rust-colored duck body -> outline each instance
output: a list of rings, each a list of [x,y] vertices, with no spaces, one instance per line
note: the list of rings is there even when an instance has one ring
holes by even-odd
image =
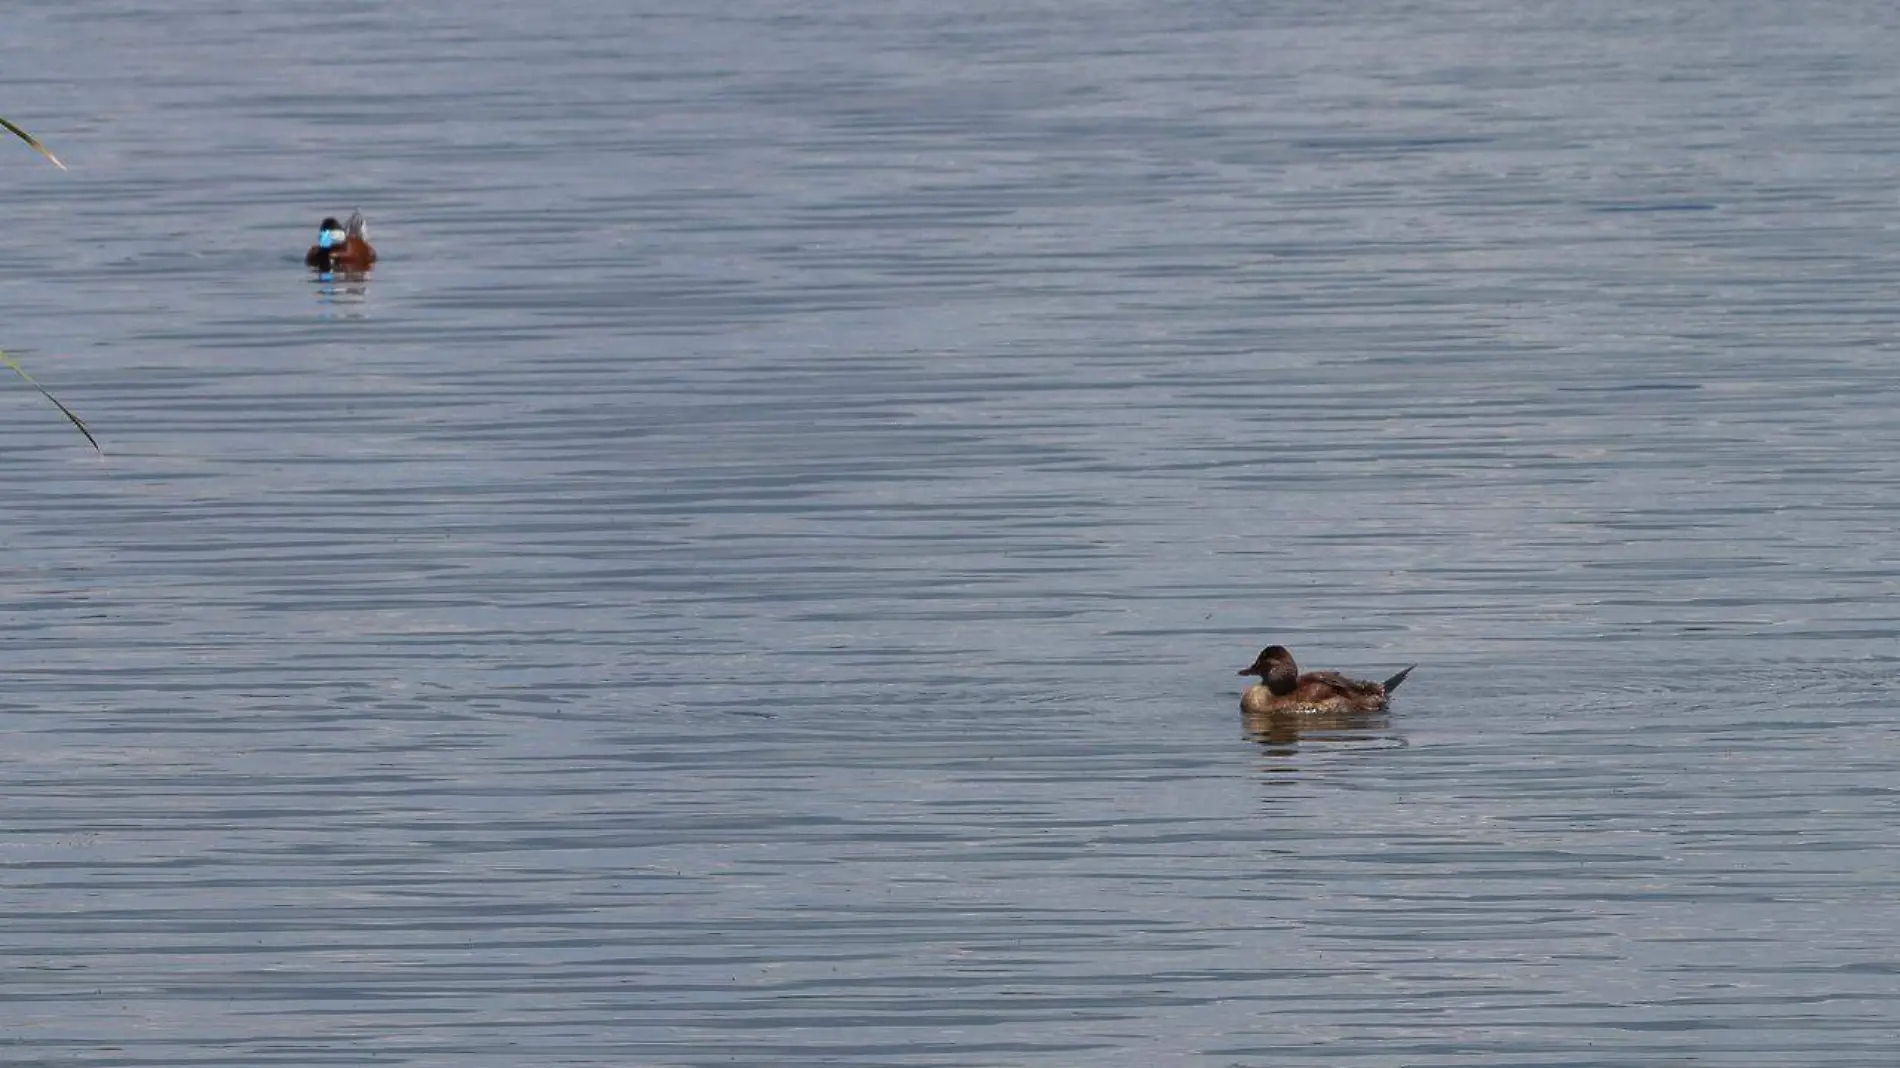
[[[1411,665],[1381,683],[1351,679],[1331,670],[1301,673],[1291,653],[1283,646],[1274,645],[1263,650],[1252,665],[1239,671],[1239,675],[1258,675],[1263,681],[1248,688],[1241,697],[1242,712],[1251,715],[1310,713],[1333,715],[1377,713],[1387,709],[1390,695],[1417,665]]]

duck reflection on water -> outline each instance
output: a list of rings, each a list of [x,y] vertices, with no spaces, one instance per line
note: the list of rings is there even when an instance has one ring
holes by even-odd
[[[1284,755],[1297,751],[1302,742],[1380,748],[1406,746],[1403,736],[1389,733],[1391,716],[1383,712],[1245,712],[1242,717],[1243,729],[1248,738],[1260,744],[1273,754]]]

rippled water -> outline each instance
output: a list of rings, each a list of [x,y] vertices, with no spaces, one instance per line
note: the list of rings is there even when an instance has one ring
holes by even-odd
[[[0,1042],[8,1064],[141,1065],[1885,1065],[1898,1026],[1893,600],[1900,578],[1893,141],[1900,17],[1881,5],[780,5],[497,4],[32,4],[9,14],[5,111],[62,152],[68,174],[9,148],[4,344],[101,433],[101,460],[22,384],[0,391],[6,816],[0,826]],[[1267,642],[1369,678],[1420,661],[1387,720],[1340,724],[1242,724],[1235,671]],[[320,216],[364,210],[384,260],[364,284],[314,281],[298,263]]]

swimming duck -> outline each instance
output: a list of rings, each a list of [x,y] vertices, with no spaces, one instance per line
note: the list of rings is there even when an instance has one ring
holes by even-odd
[[[1283,646],[1274,645],[1263,650],[1252,665],[1239,671],[1239,675],[1258,675],[1263,683],[1250,686],[1242,695],[1241,708],[1244,713],[1257,715],[1275,713],[1318,713],[1327,714],[1380,712],[1387,707],[1390,695],[1417,665],[1411,665],[1381,683],[1354,680],[1332,671],[1318,671],[1302,674],[1290,652]]]
[[[327,217],[320,223],[318,242],[308,250],[305,261],[307,266],[323,271],[344,271],[353,272],[367,270],[377,260],[377,254],[367,239],[367,225],[359,210],[353,213],[347,224],[339,224],[334,217]]]

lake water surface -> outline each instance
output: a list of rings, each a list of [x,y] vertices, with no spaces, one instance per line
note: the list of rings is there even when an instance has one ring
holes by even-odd
[[[517,5],[39,3],[9,10],[3,110],[63,154],[69,173],[5,145],[4,345],[100,433],[101,459],[21,382],[0,390],[0,784],[0,1060],[17,1065],[750,1065],[1883,1066],[1900,1031],[1897,516],[1900,16],[1890,5],[1427,3]],[[1367,678],[1420,662],[1385,721],[1244,725],[1235,671],[1267,643]],[[383,260],[367,281],[315,279],[299,264],[320,217],[366,212]]]

